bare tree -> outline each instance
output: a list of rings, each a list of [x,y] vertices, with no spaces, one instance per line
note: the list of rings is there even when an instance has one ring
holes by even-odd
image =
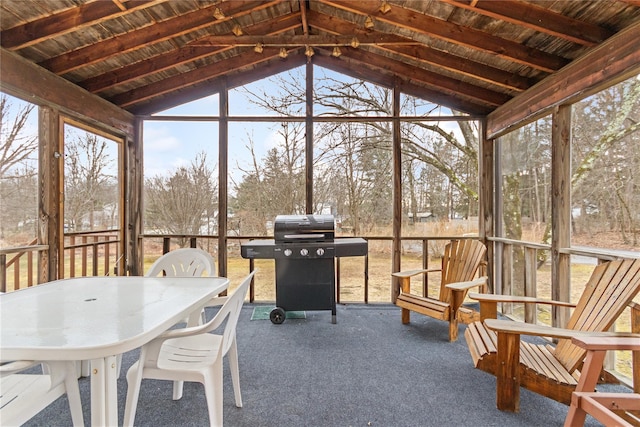
[[[108,151],[108,141],[94,134],[85,132],[66,141],[65,148],[65,175],[64,179],[65,195],[65,220],[72,229],[78,231],[84,229],[92,230],[96,225],[95,210],[102,209],[108,204],[117,204],[117,176],[107,174],[110,164],[118,159],[112,159]]]
[[[4,178],[14,166],[28,159],[33,159],[37,151],[38,143],[37,135],[28,135],[23,132],[28,118],[35,107],[33,104],[26,104],[13,111],[12,104],[8,96],[4,94],[0,94],[0,134],[1,138],[0,145],[0,178]]]
[[[211,223],[215,218],[214,214],[217,210],[217,183],[214,178],[214,169],[209,167],[205,152],[200,152],[189,166],[180,166],[168,176],[155,176],[146,180],[145,187],[145,228],[164,234],[185,235],[195,235],[202,234],[204,227],[211,229]],[[188,239],[181,237],[179,245],[183,246],[187,243]]]
[[[316,208],[327,203],[333,204],[333,210],[357,234],[375,225],[388,225],[391,219],[392,193],[391,167],[392,135],[390,122],[374,120],[376,116],[388,116],[392,114],[391,90],[360,80],[323,76],[316,79],[314,90],[314,114],[332,117],[357,115],[373,118],[369,121],[345,122],[340,120],[318,122],[314,129],[314,193]],[[477,204],[477,134],[470,123],[465,123],[457,135],[439,124],[427,121],[402,127],[404,160],[406,164],[424,164],[415,169],[419,176],[405,181],[404,194],[413,194],[417,201],[416,187],[407,188],[407,182],[418,184],[425,182],[426,174],[445,174],[448,198],[456,201],[445,204],[444,216],[449,211],[461,211],[466,216]],[[305,104],[304,77],[299,73],[289,73],[271,79],[279,88],[275,94],[253,89],[245,89],[248,101],[279,114],[303,114]],[[442,194],[441,189],[422,187],[420,200],[426,200],[423,192]],[[427,182],[437,182],[428,178]]]
[[[263,159],[259,159],[255,151],[253,141],[251,136],[247,148],[250,153],[252,162],[250,168],[240,169],[244,173],[242,182],[234,184],[236,196],[233,205],[235,209],[234,215],[241,224],[243,233],[250,233],[267,234],[266,223],[273,220],[277,214],[305,214],[305,196],[304,192],[305,174],[304,126],[300,123],[283,122],[278,129],[277,133],[279,142],[278,146],[270,149]]]
[[[27,121],[36,105],[26,103],[17,108],[13,105],[9,96],[5,94],[0,94],[0,207],[0,238],[5,238],[6,229],[19,230],[31,222],[35,233],[35,228],[37,185],[37,170],[36,166],[38,141],[37,135],[29,134],[25,132]],[[33,206],[33,211],[24,208],[29,205]]]

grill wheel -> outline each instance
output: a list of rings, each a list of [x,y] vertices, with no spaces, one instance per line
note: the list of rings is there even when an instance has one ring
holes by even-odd
[[[281,324],[285,321],[286,315],[286,311],[279,307],[275,307],[270,313],[270,319],[273,324]]]

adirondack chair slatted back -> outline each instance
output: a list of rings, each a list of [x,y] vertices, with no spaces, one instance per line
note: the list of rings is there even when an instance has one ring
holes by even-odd
[[[485,256],[486,248],[484,244],[477,240],[456,240],[449,243],[445,246],[444,254],[442,260],[442,277],[440,291],[440,301],[448,303],[451,303],[452,293],[445,285],[452,283],[469,281],[474,279],[479,267]]]
[[[610,328],[640,290],[640,259],[636,260],[621,260],[604,263],[597,266],[591,276],[580,299],[569,320],[566,328],[581,331],[606,331]],[[577,369],[584,358],[587,351],[573,344],[569,339],[563,339],[557,344],[554,354],[570,373]]]

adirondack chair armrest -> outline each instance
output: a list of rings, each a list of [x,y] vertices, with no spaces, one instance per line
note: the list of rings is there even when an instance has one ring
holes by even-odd
[[[592,335],[573,337],[572,339],[572,343],[589,351],[616,350],[623,350],[640,351],[640,334],[630,334],[630,335],[611,337],[605,337]]]
[[[483,286],[487,284],[488,278],[487,276],[483,276],[478,278],[471,281],[460,282],[456,282],[445,285],[448,288],[454,291],[465,291],[473,288],[479,286]]]
[[[531,297],[504,295],[470,292],[468,296],[472,299],[478,300],[480,304],[480,316],[481,320],[497,318],[497,303],[513,303],[536,304],[544,304],[568,307],[575,308],[575,304],[566,302],[542,299]]]
[[[591,338],[622,338],[629,337],[639,339],[640,334],[627,333],[621,332],[600,332],[580,331],[569,329],[550,327],[552,326],[536,325],[527,323],[508,320],[490,319],[485,319],[485,324],[488,328],[494,330],[499,333],[505,333],[510,334],[571,339],[575,337],[580,338],[588,337]]]
[[[432,272],[437,272],[441,271],[441,268],[433,268],[431,269],[419,269],[409,270],[392,273],[392,277],[393,276],[401,278],[407,278],[415,276],[419,274],[424,274]]]
[[[568,302],[544,299],[532,297],[491,294],[478,293],[473,292],[469,293],[469,297],[476,300],[485,302],[504,303],[545,304],[559,306],[575,308],[576,304]]]
[[[401,292],[406,294],[410,294],[410,278],[417,275],[422,274],[426,274],[432,272],[436,272],[441,271],[441,268],[434,268],[432,269],[421,269],[409,270],[392,273],[392,276],[399,278]]]

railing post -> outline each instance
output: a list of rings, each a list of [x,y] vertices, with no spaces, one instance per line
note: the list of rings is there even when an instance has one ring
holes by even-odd
[[[69,273],[70,277],[75,277],[75,257],[76,249],[74,248],[75,244],[75,237],[76,236],[73,235],[69,236],[69,246],[71,246],[71,249],[69,251],[69,261],[70,259],[69,268]],[[64,277],[64,271],[60,271],[61,277]],[[64,246],[62,250],[62,251],[64,255]]]
[[[510,244],[503,244],[502,285],[502,295],[513,295],[513,246]],[[504,303],[502,307],[502,314],[512,314],[512,303]]]
[[[81,250],[82,256],[82,276],[86,276],[87,274],[87,247],[86,245],[88,241],[87,236],[82,236],[82,243],[83,245]]]
[[[532,297],[537,297],[537,292],[536,282],[537,276],[537,250],[534,248],[524,247],[525,259],[524,286],[525,296]],[[536,304],[525,304],[525,322],[530,323],[537,323],[537,308]]]
[[[428,239],[422,239],[422,269],[428,269],[429,261],[429,243]],[[429,280],[428,274],[422,274],[423,284],[423,296],[428,298]]]
[[[104,260],[104,275],[106,276],[110,275],[110,245],[109,240],[110,242],[110,235],[109,237],[108,235],[104,237],[104,252],[103,256]]]
[[[98,250],[99,236],[94,236],[93,238],[92,251],[92,275],[94,276],[98,276]]]
[[[368,252],[364,257],[364,302],[367,303],[369,302],[369,277],[368,273],[369,269],[369,263]]]
[[[335,282],[336,288],[335,290],[336,294],[336,303],[340,305],[340,258],[336,256],[335,260],[336,270],[335,275],[336,273],[336,278]]]
[[[4,292],[3,293],[7,291],[6,272],[6,261],[7,259],[6,254],[0,254],[0,292]]]

